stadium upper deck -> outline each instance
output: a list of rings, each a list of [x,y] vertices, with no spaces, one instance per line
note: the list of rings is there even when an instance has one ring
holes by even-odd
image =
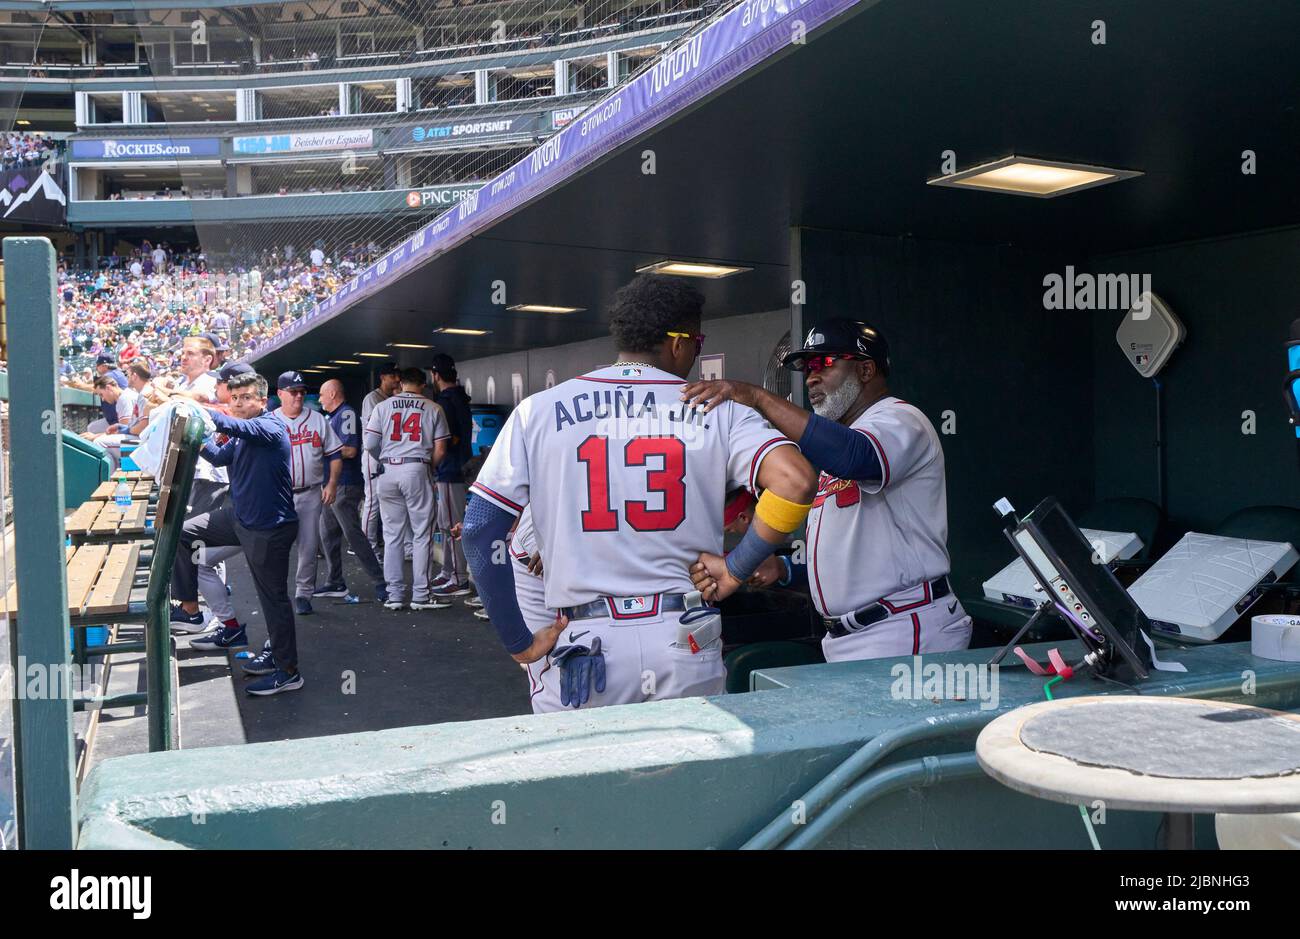
[[[245,227],[395,217],[398,231],[453,205],[556,131],[714,9],[716,4],[607,0],[597,3],[337,1],[322,9],[304,4],[210,3],[194,8],[71,0],[50,5],[0,0],[0,99],[9,96],[15,126],[72,131],[67,149],[66,219],[77,238],[77,258],[89,263],[116,250],[120,235],[143,232],[184,241],[179,229],[211,225],[212,248],[249,237]],[[337,241],[374,233],[332,232]],[[263,232],[256,241],[281,240]]]

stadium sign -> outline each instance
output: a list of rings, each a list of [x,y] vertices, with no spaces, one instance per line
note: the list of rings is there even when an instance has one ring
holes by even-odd
[[[389,146],[394,148],[416,144],[435,144],[464,140],[473,140],[511,135],[533,135],[539,130],[541,123],[541,114],[529,114],[487,120],[443,123],[427,125],[408,125],[395,128],[389,132]]]
[[[342,130],[236,137],[232,140],[234,152],[238,154],[267,154],[330,150],[365,149],[373,146],[374,133],[372,129],[349,129]]]
[[[64,183],[66,178],[62,165],[52,164],[53,173],[40,167],[17,168],[0,172],[0,219],[12,222],[27,222],[62,228],[66,223],[66,199]]]
[[[440,186],[411,190],[406,197],[406,209],[411,210],[423,210],[448,207],[468,198],[482,188],[482,184],[465,186]]]
[[[125,139],[73,140],[71,146],[71,158],[112,160],[172,159],[220,155],[220,140],[216,138],[132,138]]]
[[[557,130],[565,126],[580,114],[586,108],[585,107],[572,107],[554,110],[550,112],[551,129]]]

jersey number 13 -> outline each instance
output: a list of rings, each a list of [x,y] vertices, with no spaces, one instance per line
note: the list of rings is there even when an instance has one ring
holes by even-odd
[[[626,501],[623,506],[624,515],[632,529],[643,532],[675,530],[685,518],[685,446],[678,437],[633,437],[623,448],[623,462],[625,467],[647,466],[650,457],[662,457],[662,469],[646,468],[647,492],[663,494],[663,509],[650,509],[647,501]],[[618,510],[611,504],[609,483],[610,471],[610,442],[606,436],[594,435],[587,438],[577,449],[577,458],[586,468],[589,508],[581,513],[582,530],[589,532],[616,531],[619,527]]]

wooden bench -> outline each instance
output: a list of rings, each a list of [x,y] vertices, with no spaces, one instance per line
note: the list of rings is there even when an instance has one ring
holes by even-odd
[[[95,501],[112,501],[116,495],[116,489],[120,482],[125,481],[133,499],[147,499],[152,493],[154,484],[151,478],[130,480],[117,480],[111,479],[103,482],[91,493],[90,500]]]
[[[143,479],[152,481],[152,477],[146,472],[139,470],[119,470],[112,473],[110,479],[114,481],[123,480],[134,481]]]
[[[128,508],[119,507],[115,502],[90,500],[82,504],[65,522],[65,531],[77,542],[93,539],[98,540],[120,540],[145,533],[147,527],[149,504],[148,499],[134,499]]]
[[[131,595],[140,565],[141,552],[149,546],[149,542],[136,541],[114,544],[89,544],[65,549],[69,620],[97,620],[128,612]],[[17,583],[11,585],[4,599],[4,614],[7,619],[16,619],[19,609]]]

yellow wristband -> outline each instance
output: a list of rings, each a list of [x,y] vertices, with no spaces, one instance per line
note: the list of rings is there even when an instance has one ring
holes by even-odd
[[[811,508],[811,504],[799,504],[785,499],[766,489],[758,500],[755,512],[755,516],[773,529],[786,535],[794,531],[803,523]]]

